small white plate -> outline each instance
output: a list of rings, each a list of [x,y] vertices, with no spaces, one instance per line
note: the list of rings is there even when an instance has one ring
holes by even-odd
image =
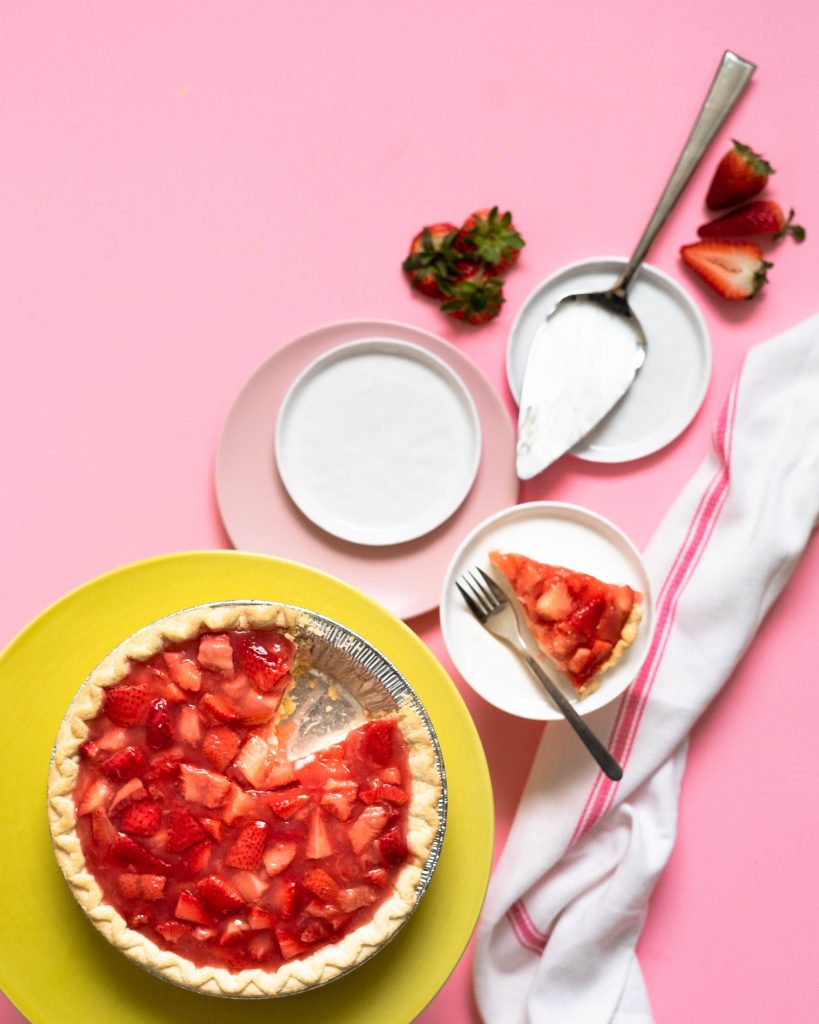
[[[631,541],[608,520],[584,508],[559,502],[533,502],[514,506],[495,514],[476,527],[460,545],[445,575],[440,604],[442,633],[451,658],[467,683],[484,699],[507,713],[534,720],[558,720],[563,718],[518,657],[475,620],[455,586],[455,580],[465,571],[478,566],[502,582],[501,576],[489,565],[488,552],[495,549],[517,552],[546,563],[564,566],[614,584],[627,584],[643,595],[643,613],[636,639],[616,665],[602,675],[598,690],[579,701],[570,683],[539,654],[533,640],[529,649],[538,656],[581,715],[595,711],[620,695],[634,679],[649,649],[654,622],[653,602],[647,575],[641,557]]]
[[[646,360],[626,395],[596,429],[571,450],[572,454],[587,461],[614,463],[640,458],[663,448],[683,432],[698,411],[705,396],[711,372],[711,353],[707,327],[694,301],[674,279],[651,265],[642,265],[629,291],[629,302],[642,325],[648,342]],[[540,283],[530,294],[517,314],[511,329],[506,356],[507,379],[514,398],[519,402],[529,351],[535,333],[555,304],[568,294],[603,290],[611,286],[627,261],[612,257],[580,261],[562,268]]]
[[[376,337],[346,344],[318,358],[295,379],[280,408],[275,433],[276,460],[281,478],[292,500],[310,520],[335,537],[361,544],[380,546],[405,542],[427,534],[449,518],[463,502],[475,481],[481,454],[481,427],[476,407],[464,383],[446,363],[418,345]]]

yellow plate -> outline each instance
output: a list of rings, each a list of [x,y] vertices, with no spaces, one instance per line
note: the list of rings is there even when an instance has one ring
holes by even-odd
[[[4,840],[0,847],[0,983],[10,999],[33,1024],[88,1024],[90,1018],[126,1024],[162,1024],[191,1019],[203,1024],[252,1024],[256,1022],[390,1024],[412,1020],[436,994],[460,958],[480,913],[491,864],[493,808],[486,761],[475,728],[457,690],[434,656],[408,627],[366,596],[333,578],[295,563],[235,551],[181,553],[137,563],[99,578],[70,593],[33,621],[0,655],[0,691],[4,696],[0,728],[0,799]],[[58,726],[75,691],[100,659],[131,632],[170,612],[197,604],[226,599],[262,599],[292,603],[340,621],[379,648],[408,679],[427,708],[440,741],[447,773],[449,802],[446,833],[439,865],[416,913],[395,939],[369,963],[321,989],[283,999],[248,1003],[187,993],[144,972],[107,944],[74,902],[53,857],[46,817],[45,797],[48,762]]]

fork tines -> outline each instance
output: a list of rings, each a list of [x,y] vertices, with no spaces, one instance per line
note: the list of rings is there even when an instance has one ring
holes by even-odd
[[[473,570],[467,570],[454,583],[471,611],[479,620],[483,621],[490,615],[497,611],[507,603],[506,596],[498,585],[479,566]],[[475,575],[476,571],[483,578],[483,583]]]

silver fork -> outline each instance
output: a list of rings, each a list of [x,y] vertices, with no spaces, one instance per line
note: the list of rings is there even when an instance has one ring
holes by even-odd
[[[477,566],[475,571],[464,571],[455,584],[475,618],[494,636],[503,642],[521,658],[575,731],[606,775],[617,782],[622,776],[622,768],[557,686],[528,651],[522,633],[517,611],[497,583]],[[476,571],[484,582],[476,576]]]

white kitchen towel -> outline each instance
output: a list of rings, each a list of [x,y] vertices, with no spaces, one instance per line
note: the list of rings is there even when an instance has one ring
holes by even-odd
[[[655,631],[649,652],[634,683],[621,699],[594,715],[591,722],[625,769],[618,784],[602,774],[565,723],[548,723],[502,857],[492,879],[477,939],[474,972],[477,1001],[486,1024],[651,1024],[653,1017],[635,952],[651,891],[673,847],[688,732],[737,664],[806,547],[819,516],[819,316],[815,317],[750,351],[714,431],[713,450],[663,520],[645,556],[655,601]]]

